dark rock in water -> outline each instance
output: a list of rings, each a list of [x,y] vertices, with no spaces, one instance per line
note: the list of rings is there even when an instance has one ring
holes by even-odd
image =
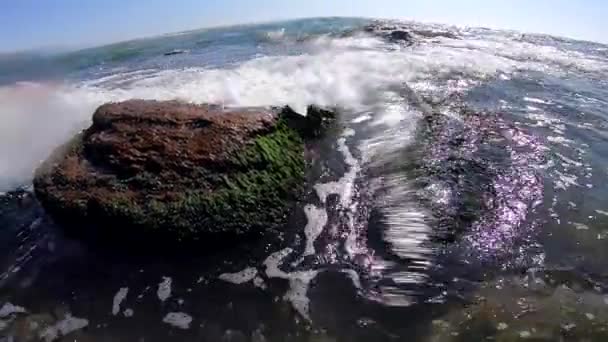
[[[309,106],[306,117],[294,111],[289,106],[282,109],[281,114],[289,126],[299,132],[299,134],[305,138],[317,138],[327,132],[334,121],[335,113],[315,106]]]
[[[452,31],[444,28],[422,29],[415,25],[410,25],[406,23],[394,24],[383,22],[375,22],[364,27],[363,31],[379,36],[392,42],[404,42],[409,44],[413,43],[418,39],[448,38],[449,39],[460,39],[458,35],[457,31]]]
[[[402,28],[392,25],[385,25],[381,23],[375,23],[364,27],[363,31],[377,35],[392,42],[400,42],[413,43],[413,37],[411,33]]]
[[[382,23],[377,22],[368,25],[363,28],[364,31],[372,33],[386,31],[391,31],[399,29],[395,26],[382,24]]]
[[[368,25],[363,28],[364,33],[365,32],[372,33],[376,31],[376,25],[370,24],[372,25]]]
[[[389,36],[390,40],[395,41],[400,41],[409,42],[413,39],[410,33],[406,31],[396,30],[397,31],[392,31]]]
[[[177,50],[174,50],[164,53],[165,56],[169,56],[174,55],[187,53],[189,51],[187,50],[175,49]]]
[[[333,113],[311,107],[306,118],[288,109],[282,111],[254,108],[224,110],[218,106],[188,104],[175,101],[166,102],[131,100],[102,106],[94,113],[92,126],[54,153],[37,172],[34,182],[36,195],[47,211],[58,221],[71,228],[72,232],[115,237],[127,235],[156,237],[166,241],[189,242],[262,233],[283,223],[290,205],[302,186],[306,163],[304,156],[305,139],[318,136],[333,118]]]

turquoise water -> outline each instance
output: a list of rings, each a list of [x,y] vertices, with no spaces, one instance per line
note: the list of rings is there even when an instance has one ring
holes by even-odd
[[[605,340],[608,321],[606,271],[608,199],[605,195],[608,176],[606,86],[608,46],[534,34],[411,23],[384,23],[412,32],[412,44],[391,41],[364,29],[370,20],[329,18],[201,30],[132,41],[61,54],[4,56],[0,63],[0,192],[0,273],[0,300],[24,308],[0,315],[0,334],[20,340],[53,339],[53,332],[71,339],[98,341],[169,340],[240,341],[440,341]],[[89,124],[93,111],[101,103],[132,98],[173,99],[230,106],[290,106],[301,111],[310,104],[340,108],[342,130],[317,145],[308,191],[280,239],[249,244],[188,259],[138,255],[98,249],[66,238],[34,200],[30,187],[32,172],[52,149]]]

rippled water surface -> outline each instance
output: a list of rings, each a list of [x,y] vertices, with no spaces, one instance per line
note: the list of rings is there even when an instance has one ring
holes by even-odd
[[[608,114],[607,105],[608,47],[598,44],[523,33],[411,23],[384,23],[413,33],[413,43],[394,42],[363,29],[371,21],[356,19],[311,19],[271,24],[193,31],[84,50],[56,56],[22,56],[0,60],[0,241],[0,335],[8,340],[163,341],[480,341],[485,340],[608,341],[608,244],[608,149]],[[93,110],[101,103],[131,98],[166,99],[219,103],[228,106],[290,106],[301,112],[309,103],[340,108],[339,130],[315,145],[307,190],[281,236],[188,257],[137,255],[93,247],[64,237],[32,196],[30,185],[33,170],[50,151],[89,124]]]

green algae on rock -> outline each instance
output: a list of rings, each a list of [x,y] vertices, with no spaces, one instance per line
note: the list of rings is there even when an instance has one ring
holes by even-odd
[[[307,117],[298,114],[289,109],[275,110],[256,108],[224,109],[218,106],[189,104],[176,101],[129,100],[125,102],[105,104],[94,113],[92,126],[54,153],[37,171],[34,181],[35,192],[41,203],[54,218],[75,233],[89,234],[93,230],[106,236],[148,234],[152,237],[179,242],[210,240],[218,237],[258,234],[281,225],[303,184],[306,167],[305,140],[318,137],[334,118],[334,113],[311,107]]]

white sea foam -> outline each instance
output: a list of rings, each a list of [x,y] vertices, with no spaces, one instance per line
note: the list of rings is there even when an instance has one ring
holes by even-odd
[[[66,88],[60,85],[38,85],[18,85],[14,87],[0,87],[0,119],[2,123],[0,127],[0,190],[11,190],[15,187],[26,184],[30,181],[35,166],[45,159],[53,148],[61,144],[71,135],[88,125],[92,113],[96,105],[101,102],[89,101],[90,92],[71,88]]]
[[[361,123],[372,119],[372,116],[368,113],[367,113],[359,116],[352,120],[353,123]]]
[[[265,38],[266,38],[271,41],[279,41],[283,39],[285,35],[285,29],[283,28],[277,30],[265,32],[264,34]]]
[[[115,295],[113,299],[112,313],[115,317],[120,311],[120,306],[121,304],[127,296],[129,290],[128,287],[123,287],[125,288],[120,288],[118,292]]]
[[[317,276],[320,271],[319,270],[297,271],[288,273],[281,270],[280,267],[284,259],[294,251],[290,248],[286,248],[270,255],[264,262],[266,269],[266,273],[269,278],[279,278],[289,280],[289,289],[283,298],[291,303],[294,309],[303,317],[310,321],[309,308],[310,301],[307,295],[308,288],[313,279]]]
[[[360,168],[359,161],[355,158],[353,156],[346,144],[346,138],[344,135],[338,139],[337,148],[343,155],[345,164],[346,164],[350,167],[345,174],[337,181],[316,184],[314,187],[322,203],[326,201],[328,196],[334,194],[340,196],[340,204],[343,209],[348,209],[352,202],[352,198],[354,195],[354,182],[358,173],[360,172]]]
[[[258,270],[253,267],[249,267],[235,273],[226,273],[219,275],[218,279],[235,284],[243,284],[252,281],[258,275]]]
[[[161,302],[165,302],[171,295],[172,289],[172,279],[169,277],[163,277],[163,279],[158,285],[157,292],[157,296]]]
[[[304,207],[304,211],[307,218],[307,223],[304,229],[304,232],[306,236],[306,245],[305,250],[303,255],[306,256],[315,254],[315,249],[314,244],[316,240],[323,230],[327,222],[328,218],[326,209],[317,207],[313,205],[307,205]]]
[[[544,100],[540,99],[531,97],[524,97],[523,100],[527,102],[539,104],[548,104],[551,102]]]

